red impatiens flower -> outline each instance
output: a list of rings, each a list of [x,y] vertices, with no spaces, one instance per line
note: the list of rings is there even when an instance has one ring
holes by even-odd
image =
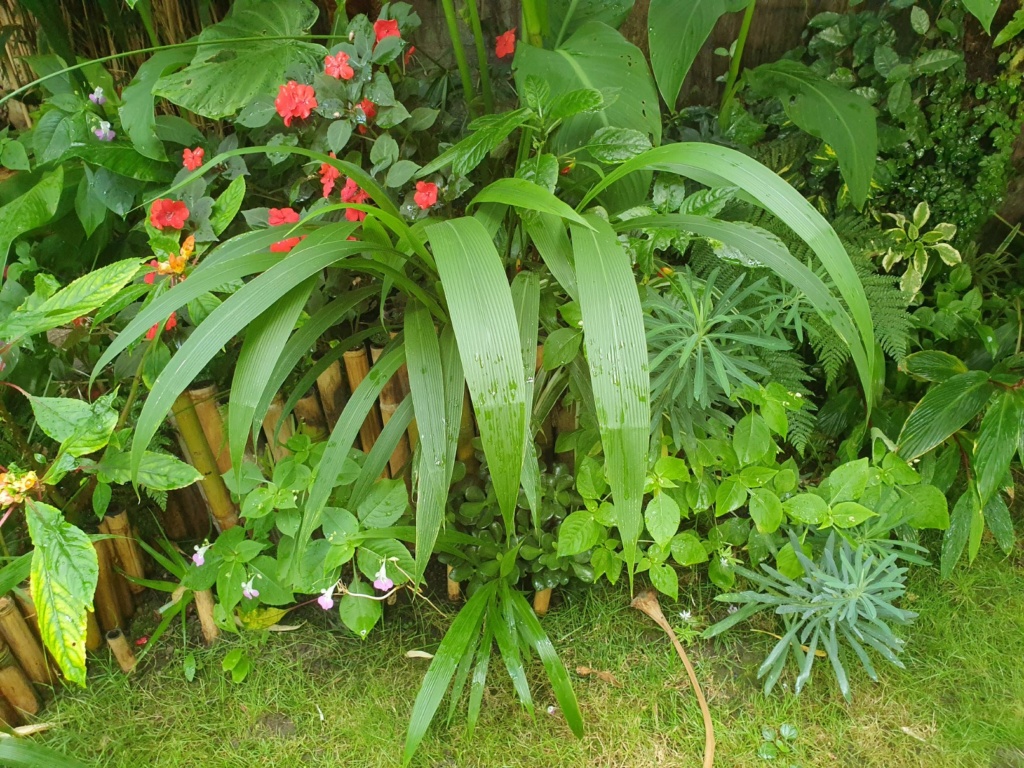
[[[500,59],[514,54],[515,50],[516,40],[515,32],[517,28],[513,28],[508,31],[498,36],[496,40],[496,56]]]
[[[205,152],[201,146],[194,149],[186,148],[183,153],[183,167],[190,171],[194,171],[202,165]]]
[[[333,56],[329,55],[325,57],[325,66],[324,70],[327,75],[336,79],[349,80],[354,77],[354,71],[349,62],[349,55],[344,52],[340,52]]]
[[[419,181],[416,185],[416,191],[414,195],[414,200],[421,209],[426,210],[433,206],[437,202],[438,188],[436,183]]]
[[[320,177],[323,190],[323,197],[327,199],[333,189],[336,181],[341,175],[339,170],[329,163],[322,163],[319,170]],[[330,157],[335,158],[335,153],[331,152]]]
[[[277,242],[271,245],[269,250],[274,253],[287,253],[302,241],[307,236],[303,235],[289,238]]]
[[[380,19],[374,22],[374,30],[376,37],[376,43],[380,43],[384,38],[391,37],[400,37],[399,25],[397,20],[386,20]]]
[[[412,57],[416,52],[416,46],[410,46],[404,55],[403,62],[404,66],[408,67]]]
[[[177,230],[181,230],[189,216],[189,210],[183,202],[165,198],[154,200],[150,212],[150,223],[159,230],[170,228]]]
[[[278,114],[283,118],[286,127],[290,127],[292,119],[297,118],[306,119],[318,105],[313,87],[294,81],[290,81],[280,87],[278,95],[275,100],[275,106]]]
[[[297,223],[300,219],[299,214],[288,206],[287,208],[273,208],[269,209],[268,222],[270,226],[276,226]]]
[[[376,105],[370,99],[363,99],[359,104],[360,109],[363,111],[367,121],[371,120],[376,117],[377,113]]]
[[[150,261],[149,265],[153,271],[149,273],[144,276],[144,283],[152,285],[154,283],[157,273],[158,275],[159,261],[154,259]]]
[[[348,203],[362,204],[369,200],[369,195],[358,186],[354,179],[348,178],[341,193],[342,201]],[[351,222],[363,221],[366,216],[366,212],[354,208],[350,208],[345,211],[346,219]]]
[[[160,324],[158,323],[152,326],[147,332],[145,337],[147,341],[151,341],[155,339],[160,331]],[[165,330],[169,331],[176,327],[177,323],[176,312],[172,312],[170,316],[164,325]]]

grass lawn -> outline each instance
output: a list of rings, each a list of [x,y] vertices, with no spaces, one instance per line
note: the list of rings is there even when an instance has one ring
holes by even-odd
[[[363,643],[346,631],[335,617],[307,607],[283,621],[305,625],[289,633],[253,633],[206,650],[195,644],[191,617],[187,649],[180,629],[167,635],[131,677],[119,673],[104,653],[92,661],[88,691],[64,689],[41,716],[56,725],[42,741],[97,766],[240,768],[259,766],[374,768],[399,765],[407,718],[428,661],[405,657],[409,649],[434,650],[448,621],[422,602],[387,612],[385,627]],[[715,765],[730,768],[751,766],[960,767],[1024,767],[1024,563],[999,559],[988,546],[971,569],[961,568],[949,582],[939,582],[937,570],[918,568],[911,575],[910,606],[922,615],[907,631],[906,671],[879,664],[881,679],[875,684],[862,672],[853,673],[853,702],[844,701],[823,660],[817,665],[812,685],[797,698],[788,686],[765,698],[756,679],[756,669],[774,640],[742,626],[719,642],[685,641],[710,703],[718,744]],[[501,663],[493,661],[478,732],[469,740],[459,714],[449,726],[434,726],[413,763],[423,768],[699,766],[704,741],[700,714],[682,666],[665,635],[646,617],[629,607],[625,589],[600,588],[572,593],[555,602],[544,624],[573,677],[587,725],[586,737],[577,741],[557,713],[547,713],[553,700],[538,663],[534,670],[537,716],[533,720],[514,699]],[[662,606],[683,637],[723,614],[723,606],[710,602],[710,592],[697,585],[686,588],[680,604]],[[795,756],[769,762],[757,756],[762,727],[784,723],[798,727]],[[233,684],[220,668],[224,653],[240,644],[254,657],[254,669],[242,684]],[[191,684],[184,679],[183,660],[192,649],[200,666]],[[613,682],[576,674],[577,666],[613,673]],[[679,617],[682,610],[692,611],[691,625]]]

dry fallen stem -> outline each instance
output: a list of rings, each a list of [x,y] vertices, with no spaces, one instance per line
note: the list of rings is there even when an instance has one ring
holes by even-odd
[[[705,731],[705,739],[704,768],[712,768],[714,759],[715,741],[713,725],[707,703],[698,681],[693,667],[676,635],[666,619],[660,607],[656,594],[649,590],[640,594],[632,601],[631,606],[644,613],[657,623],[668,635],[684,665],[702,712]]]

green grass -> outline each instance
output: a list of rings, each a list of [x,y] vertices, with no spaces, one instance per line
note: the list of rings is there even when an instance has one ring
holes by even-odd
[[[292,633],[253,633],[206,650],[195,644],[191,617],[187,649],[180,630],[165,637],[131,677],[117,672],[103,653],[93,660],[88,690],[63,690],[42,716],[56,725],[42,742],[100,766],[149,767],[351,766],[369,768],[399,765],[406,721],[428,661],[406,658],[407,650],[434,650],[449,620],[422,603],[389,610],[386,626],[363,643],[347,632],[334,617],[307,608],[287,620],[304,625]],[[817,665],[812,685],[797,698],[788,686],[765,698],[754,675],[773,639],[741,627],[714,644],[692,639],[686,644],[710,703],[718,742],[716,765],[728,768],[790,764],[756,757],[762,727],[790,723],[798,727],[796,766],[968,768],[1024,766],[1024,569],[990,552],[943,584],[934,570],[915,569],[910,580],[910,605],[922,615],[907,631],[906,671],[885,666],[877,684],[861,673],[853,674],[854,701],[845,703],[825,664]],[[480,724],[471,741],[461,720],[433,728],[413,763],[422,768],[699,766],[704,741],[700,715],[682,666],[663,633],[649,619],[628,607],[628,595],[621,589],[592,589],[565,595],[543,622],[567,666],[611,672],[620,685],[572,674],[588,728],[583,740],[575,740],[558,714],[547,714],[553,700],[538,663],[533,669],[537,714],[535,721],[515,702],[500,663],[493,663]],[[691,610],[695,629],[723,614],[701,586],[690,586],[679,605],[662,605],[673,624],[687,634],[679,611]],[[226,651],[241,644],[253,655],[255,669],[241,685],[232,684],[219,665]],[[192,683],[185,682],[181,664],[191,650],[201,665]]]

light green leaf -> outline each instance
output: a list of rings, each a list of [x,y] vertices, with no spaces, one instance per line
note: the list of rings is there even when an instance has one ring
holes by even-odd
[[[955,504],[951,514],[949,527],[943,538],[941,550],[940,567],[940,574],[943,579],[948,578],[960,557],[967,542],[975,518],[982,515],[982,509],[975,489],[972,484],[959,498]]]
[[[374,592],[371,586],[361,581],[356,581],[348,586],[348,594],[344,595],[339,602],[339,615],[343,623],[355,634],[364,640],[382,616],[382,606],[380,601],[372,599]]]
[[[652,148],[650,140],[645,133],[631,128],[619,128],[610,126],[598,129],[588,143],[586,148],[595,159],[602,163],[613,164],[624,162]]]
[[[500,203],[523,209],[552,214],[584,226],[588,226],[583,218],[570,206],[556,197],[546,189],[533,182],[518,178],[502,178],[488,185],[468,204],[467,209],[479,204],[489,202]]]
[[[648,503],[645,512],[646,526],[652,537],[659,546],[665,546],[671,541],[678,529],[681,518],[679,506],[674,499],[664,492],[655,494]]]
[[[774,533],[784,521],[783,506],[778,497],[772,492],[762,488],[755,488],[750,491],[749,513],[751,518],[759,532],[765,534]]]
[[[763,457],[771,447],[771,435],[767,425],[762,417],[754,413],[745,415],[736,425],[733,437],[733,444],[738,458],[743,465],[753,464]]]
[[[42,639],[67,678],[85,688],[85,641],[87,622],[87,611],[91,608],[98,577],[97,556],[88,536],[75,526],[65,521],[61,511],[46,504],[29,500],[26,504],[28,529],[34,546],[31,573],[31,591]]]
[[[963,0],[964,7],[977,18],[987,33],[991,35],[991,25],[1000,5],[1000,0]]]
[[[679,580],[677,575],[673,568],[667,563],[652,563],[649,570],[649,574],[652,584],[658,591],[672,599],[673,601],[678,600],[678,592]]]
[[[869,461],[865,458],[848,462],[835,468],[828,476],[827,483],[830,504],[835,504],[839,502],[857,500],[863,495],[870,475]]]
[[[133,146],[119,143],[90,143],[83,146],[74,147],[69,151],[68,156],[76,156],[91,164],[105,168],[121,176],[141,181],[156,182],[168,182],[174,176],[167,164],[140,154]]]
[[[730,477],[725,477],[719,484],[716,490],[715,501],[716,508],[715,513],[717,517],[740,508],[747,500],[747,488],[740,480]]]
[[[140,465],[137,478],[138,485],[157,491],[167,491],[187,487],[202,479],[202,475],[192,466],[169,454],[146,451]],[[131,481],[130,462],[130,454],[122,452],[108,453],[101,460],[97,466],[98,477],[104,483],[125,484]]]
[[[210,225],[215,235],[221,235],[238,213],[244,200],[246,191],[245,176],[238,175],[215,200],[210,217]]]
[[[409,505],[409,495],[404,483],[400,478],[392,480],[381,480],[374,484],[368,495],[360,503],[356,511],[358,518],[366,528],[384,528],[395,524],[407,510]]]
[[[466,175],[476,167],[493,150],[517,128],[529,120],[531,114],[529,109],[521,108],[497,115],[490,116],[485,125],[479,127],[455,145],[446,150],[434,160],[419,170],[417,177],[422,178],[437,172],[450,164],[454,175]]]
[[[909,375],[922,381],[941,382],[968,371],[966,365],[958,358],[948,353],[937,350],[925,350],[908,355],[900,364],[900,369]]]
[[[689,566],[708,561],[708,555],[699,538],[691,532],[680,532],[673,537],[670,546],[672,556],[680,565]]]
[[[899,511],[901,519],[914,528],[923,529],[930,528],[944,530],[949,527],[950,521],[948,504],[945,494],[933,485],[921,484],[899,488],[900,497],[893,511]]]
[[[838,528],[849,528],[858,525],[870,518],[876,516],[875,512],[869,508],[857,502],[849,501],[844,501],[832,506],[832,524]]]
[[[23,234],[49,222],[56,212],[63,187],[63,166],[58,165],[54,171],[46,175],[31,189],[0,208],[0,275],[4,272],[10,247],[14,240]]]
[[[605,530],[595,520],[593,514],[587,510],[581,510],[571,513],[563,520],[558,529],[557,552],[560,557],[567,557],[584,553],[598,544]]]
[[[800,493],[783,502],[783,508],[787,516],[795,522],[808,525],[820,525],[828,519],[829,513],[829,505],[819,496],[809,493]]]

